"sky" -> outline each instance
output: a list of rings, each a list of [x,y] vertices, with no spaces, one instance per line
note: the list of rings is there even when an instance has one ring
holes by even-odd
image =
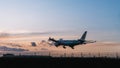
[[[100,41],[112,41],[119,42],[120,40],[119,35],[120,37],[120,0],[0,0],[0,32],[57,32],[58,34],[62,33],[62,35],[66,34],[67,36],[68,34],[72,36],[75,35],[79,37],[84,31],[88,31],[88,39],[92,39]]]

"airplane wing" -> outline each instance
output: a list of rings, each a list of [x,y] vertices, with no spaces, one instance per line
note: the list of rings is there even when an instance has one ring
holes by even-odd
[[[91,43],[95,43],[97,41],[90,40],[88,40],[84,42],[84,44]]]

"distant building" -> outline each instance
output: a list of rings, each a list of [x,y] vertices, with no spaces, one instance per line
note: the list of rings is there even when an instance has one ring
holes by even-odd
[[[32,47],[33,46],[37,46],[35,42],[31,42]]]
[[[16,55],[12,54],[3,54],[3,57],[14,57]]]

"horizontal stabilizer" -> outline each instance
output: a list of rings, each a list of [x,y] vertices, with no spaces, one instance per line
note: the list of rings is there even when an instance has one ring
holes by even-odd
[[[47,40],[51,41],[58,42],[53,38],[48,37],[50,38]]]

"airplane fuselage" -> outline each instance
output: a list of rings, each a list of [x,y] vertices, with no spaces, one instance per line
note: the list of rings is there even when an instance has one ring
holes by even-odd
[[[73,47],[72,46],[81,44],[82,42],[83,41],[73,40],[59,40],[54,44],[57,46],[62,45],[69,46]]]
[[[68,46],[72,48],[73,50],[74,48],[74,46],[81,44],[93,43],[93,40],[92,42],[85,40],[87,33],[87,31],[85,31],[82,36],[82,37],[77,40],[62,40],[64,39],[55,40],[54,38],[50,38],[50,36],[48,40],[51,41],[53,41],[55,46],[57,47],[61,45],[64,47],[62,48],[67,48],[64,46]]]

